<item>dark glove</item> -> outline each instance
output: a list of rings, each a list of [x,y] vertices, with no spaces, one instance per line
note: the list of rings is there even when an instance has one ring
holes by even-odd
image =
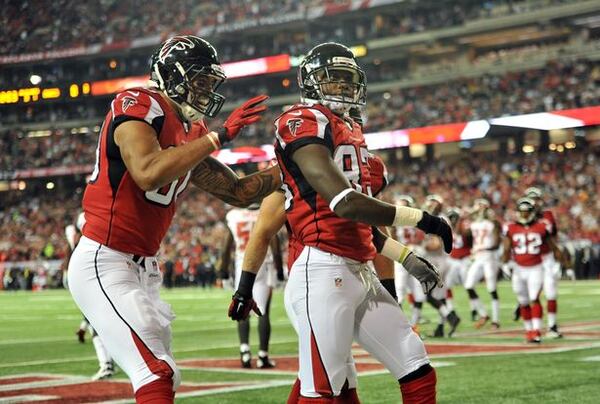
[[[269,98],[267,95],[259,95],[247,101],[232,112],[224,123],[222,127],[217,130],[219,141],[221,145],[233,140],[239,133],[243,127],[254,123],[261,119],[261,113],[267,109],[266,105],[257,105]]]
[[[402,263],[402,264],[409,274],[415,277],[421,284],[426,295],[430,293],[436,286],[443,286],[439,273],[435,266],[425,259],[411,252]]]
[[[450,253],[452,251],[453,239],[451,227],[449,225],[445,220],[437,216],[430,215],[428,212],[423,211],[422,219],[418,222],[416,227],[422,230],[428,234],[434,234],[438,236],[442,239],[444,245],[444,249],[446,253]]]
[[[228,316],[233,320],[246,320],[249,316],[251,311],[254,311],[257,315],[262,316],[262,314],[252,296],[253,285],[256,277],[256,274],[246,271],[242,271],[238,288],[232,297],[228,312]]]
[[[254,311],[258,316],[262,316],[262,314],[253,298],[251,296],[249,297],[242,296],[237,290],[232,297],[228,312],[228,316],[233,320],[244,320],[248,319],[251,311]]]

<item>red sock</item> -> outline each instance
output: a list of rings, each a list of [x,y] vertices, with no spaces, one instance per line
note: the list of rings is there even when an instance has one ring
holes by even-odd
[[[414,297],[410,292],[407,296],[407,300],[410,305],[414,305],[415,302]]]
[[[427,374],[417,379],[410,382],[401,384],[400,386],[403,404],[436,404],[436,374],[433,368]]]
[[[171,379],[163,378],[162,377],[139,388],[135,393],[136,404],[170,404],[174,403],[174,397],[175,393],[173,390],[173,384]]]
[[[534,302],[531,306],[531,314],[532,318],[537,318],[541,319],[543,316],[543,310],[541,304],[538,302]]]
[[[532,317],[531,308],[529,305],[521,305],[520,307],[520,311],[521,317],[524,321],[531,320]]]
[[[448,289],[446,293],[446,297],[447,299],[451,299],[453,298],[453,294],[451,289]]]
[[[338,404],[360,404],[360,401],[358,397],[356,388],[351,388],[350,390],[347,379],[341,390],[339,396],[335,397],[333,403]]]
[[[298,404],[300,396],[301,383],[299,378],[297,378],[288,397],[287,404]]]
[[[557,301],[555,300],[548,300],[547,303],[547,309],[548,313],[556,313],[557,311]]]

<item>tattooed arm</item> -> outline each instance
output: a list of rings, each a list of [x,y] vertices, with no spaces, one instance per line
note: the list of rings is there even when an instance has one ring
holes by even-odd
[[[237,207],[246,207],[251,204],[260,202],[263,198],[277,189],[281,186],[280,174],[280,170],[277,165],[241,178],[236,175],[230,168],[212,157],[207,157],[198,164],[192,171],[191,180],[194,185],[208,192],[227,203]]]

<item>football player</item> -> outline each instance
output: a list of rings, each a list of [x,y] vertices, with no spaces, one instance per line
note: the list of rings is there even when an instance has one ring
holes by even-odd
[[[372,230],[372,226],[416,226],[427,233],[441,235],[448,253],[452,245],[451,229],[444,220],[417,209],[389,204],[371,197],[372,184],[368,166],[369,155],[361,128],[349,116],[349,109],[366,103],[366,82],[364,73],[347,47],[336,43],[324,43],[313,48],[299,66],[299,84],[302,94],[302,102],[291,107],[275,120],[276,138],[275,150],[284,181],[286,216],[294,237],[304,246],[293,264],[285,292],[286,310],[292,311],[298,323],[299,353],[300,402],[334,403],[349,375],[347,365],[353,339],[384,364],[399,382],[404,403],[431,403],[435,401],[436,378],[420,338],[414,333],[396,301],[375,276],[367,262],[373,259],[378,251],[389,258],[399,261],[430,290],[440,283],[439,275],[433,266],[396,241]],[[233,318],[243,317],[246,311],[255,304],[251,298],[253,274],[243,270],[240,285],[231,305]]]
[[[443,282],[443,287],[434,289],[427,297],[427,301],[431,305],[438,311],[439,317],[439,321],[431,337],[444,337],[444,325],[447,321],[450,327],[448,335],[450,338],[454,333],[461,320],[456,313],[451,305],[448,304],[447,295],[452,291],[448,288],[449,266],[448,255],[444,254],[442,242],[438,236],[430,235],[425,238],[424,245],[425,253],[424,257],[439,269]],[[426,197],[425,204],[425,210],[431,214],[438,216],[442,214],[443,204],[444,202],[442,197],[436,194],[431,194]],[[451,221],[444,217],[448,223]]]
[[[82,237],[71,258],[68,275],[71,294],[78,306],[102,339],[113,359],[131,380],[137,402],[173,402],[175,392],[180,382],[180,374],[171,351],[171,321],[174,317],[170,307],[159,298],[161,275],[156,257],[161,242],[172,220],[178,200],[189,182],[234,206],[249,206],[281,186],[279,171],[275,166],[240,179],[231,169],[209,155],[235,138],[244,127],[258,121],[266,107],[262,104],[267,96],[256,96],[232,111],[222,126],[214,131],[208,130],[202,118],[216,116],[225,99],[215,91],[226,78],[215,49],[207,41],[192,35],[170,37],[153,54],[151,64],[151,86],[147,88],[133,88],[118,94],[112,102],[101,129],[96,154],[96,166],[83,196],[83,208],[86,220]]]
[[[556,244],[558,230],[555,218],[551,210],[545,209],[542,189],[535,187],[530,187],[525,192],[525,196],[535,201],[537,219],[544,219],[550,224],[550,237],[544,239],[544,242],[541,247],[543,273],[544,273],[543,287],[544,295],[547,301],[547,322],[548,330],[546,334],[549,338],[561,338],[562,336],[558,328],[556,317],[557,316],[558,281],[561,276],[561,265],[554,257],[549,244],[550,238]]]
[[[516,222],[506,224],[503,229],[504,239],[503,265],[502,269],[505,274],[512,275],[512,286],[519,302],[521,314],[526,332],[526,340],[531,343],[541,343],[542,307],[539,300],[544,277],[542,265],[543,260],[542,245],[547,243],[556,259],[561,262],[562,258],[560,251],[552,238],[552,225],[544,220],[537,220],[536,202],[529,198],[522,198],[517,201],[518,218]],[[515,264],[508,263],[512,255]]]
[[[477,293],[474,288],[477,283],[485,277],[486,287],[491,296],[492,320],[492,327],[497,330],[500,326],[499,321],[499,300],[497,290],[497,278],[499,269],[497,256],[499,247],[501,240],[501,227],[493,212],[490,208],[489,202],[485,199],[477,199],[474,203],[474,218],[470,225],[470,229],[473,239],[473,261],[468,270],[464,285],[469,297],[471,306],[476,309],[480,317],[475,326],[476,328],[480,328],[486,324],[489,320],[487,312],[481,303]]]
[[[86,330],[92,334],[92,341],[99,364],[99,370],[92,376],[92,380],[102,380],[112,377],[116,372],[114,362],[97,333],[90,324],[85,315],[76,333],[79,342],[84,343]],[[65,261],[65,267],[68,268],[68,264],[72,253],[81,238],[81,232],[85,222],[84,212],[78,214],[75,224],[68,225],[65,229],[65,235],[71,252]],[[66,286],[68,286],[67,275],[64,279]]]
[[[446,283],[450,293],[451,287],[459,285],[462,286],[466,277],[466,273],[470,264],[470,260],[472,240],[468,227],[468,223],[458,208],[450,208],[446,213],[453,230],[453,248],[448,259],[449,268]],[[453,301],[451,292],[447,297],[447,301]],[[450,302],[449,307],[454,305]]]
[[[421,318],[422,307],[426,297],[419,281],[405,270],[400,263],[395,262],[395,283],[399,302],[402,303],[404,299],[404,295],[408,292],[408,300],[411,305],[411,316],[410,323],[417,332]],[[400,226],[396,228],[396,239],[405,245],[409,246],[415,251],[421,254],[424,252],[422,245],[425,237],[424,233],[420,230],[414,227],[408,226]],[[397,205],[402,206],[415,207],[415,200],[409,195],[399,195],[394,198]]]
[[[281,256],[277,234],[270,238],[271,253],[270,259],[265,259],[258,272],[252,292],[258,308],[262,315],[258,317],[259,343],[259,349],[257,363],[257,368],[262,369],[273,368],[276,363],[268,358],[268,350],[271,328],[269,313],[270,309],[272,291],[275,281],[276,267],[282,267]],[[231,251],[234,248],[235,256],[234,266],[235,270],[235,290],[238,287],[242,270],[242,264],[252,229],[258,219],[258,203],[246,208],[235,208],[229,211],[226,216],[226,223],[229,231],[226,237],[221,264],[221,272],[226,271],[229,266]],[[246,368],[251,368],[251,355],[249,343],[250,323],[248,319],[238,321],[238,333],[240,341],[240,347],[241,367]]]

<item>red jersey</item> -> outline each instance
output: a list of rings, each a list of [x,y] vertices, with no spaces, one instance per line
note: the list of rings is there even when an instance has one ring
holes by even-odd
[[[155,255],[175,213],[177,199],[187,186],[190,177],[190,173],[161,188],[144,192],[135,182],[127,170],[114,139],[114,132],[118,125],[129,120],[142,121],[153,127],[157,134],[158,141],[163,149],[183,144],[209,133],[202,121],[189,125],[180,121],[177,115],[159,93],[150,89],[134,88],[118,94],[112,102],[101,129],[96,155],[96,165],[91,179],[86,188],[83,199],[83,205],[86,221],[83,231],[85,236],[118,251],[145,256]]]
[[[456,231],[453,232],[453,247],[450,256],[455,259],[461,259],[470,255],[471,253],[472,242],[472,238],[466,230],[471,226],[464,219],[459,219]]]
[[[370,225],[341,218],[330,209],[328,202],[324,199],[311,187],[292,158],[294,151],[308,144],[321,144],[328,148],[333,159],[355,189],[366,194],[372,191],[372,184],[368,164],[369,155],[362,131],[358,124],[349,122],[339,117],[322,105],[297,104],[293,106],[275,120],[276,134],[275,151],[282,173],[286,198],[286,215],[294,235],[304,246],[313,246],[334,254],[363,262],[373,259],[377,253],[372,242],[372,231]]]
[[[504,225],[503,234],[511,239],[511,251],[513,259],[518,265],[525,266],[532,266],[541,264],[542,258],[541,247],[545,239],[551,235],[551,230],[548,223],[544,221],[536,221],[528,225],[524,225],[517,223],[509,223]]]
[[[544,210],[542,213],[541,218],[547,221],[550,227],[550,232],[551,236],[555,236],[557,233],[557,227],[555,219],[553,213],[549,210]],[[546,238],[541,247],[541,251],[542,255],[546,255],[546,254],[550,253],[550,247]]]

